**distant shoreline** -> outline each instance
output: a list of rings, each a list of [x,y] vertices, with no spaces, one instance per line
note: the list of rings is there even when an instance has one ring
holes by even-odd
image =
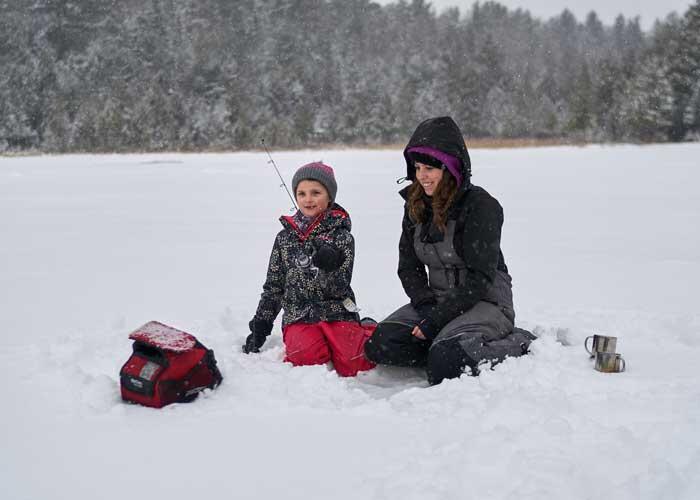
[[[575,141],[568,139],[504,138],[479,138],[477,139],[466,139],[467,148],[471,150],[484,149],[505,149],[573,146],[581,147],[596,145],[614,146],[633,145],[643,146],[698,143],[700,141],[664,142],[635,143],[631,142],[597,142]],[[145,150],[123,151],[75,151],[67,152],[33,151],[0,152],[0,157],[24,157],[53,155],[57,156],[78,155],[121,155],[144,154],[220,154],[231,153],[264,152],[263,149],[254,148],[237,150],[221,148],[209,148],[200,150],[167,150],[151,151]],[[349,145],[331,144],[322,144],[299,147],[291,147],[269,148],[272,151],[337,150],[402,150],[405,144],[353,144]]]

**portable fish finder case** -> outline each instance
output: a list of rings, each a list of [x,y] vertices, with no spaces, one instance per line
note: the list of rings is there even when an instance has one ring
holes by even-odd
[[[121,394],[123,400],[155,408],[159,408],[172,403],[193,401],[204,389],[213,389],[219,385],[223,378],[218,368],[213,351],[208,349],[190,334],[176,329],[156,321],[150,321],[130,334],[129,338],[133,340],[133,353],[120,370]]]

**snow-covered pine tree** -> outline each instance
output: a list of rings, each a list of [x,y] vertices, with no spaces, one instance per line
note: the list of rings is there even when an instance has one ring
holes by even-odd
[[[588,64],[584,61],[581,66],[580,70],[576,79],[570,106],[571,113],[567,127],[571,131],[578,133],[580,138],[588,138],[586,135],[593,123],[593,101],[594,95],[593,84],[591,80]]]
[[[689,85],[689,97],[683,118],[683,123],[687,127],[688,131],[696,135],[700,134],[700,0],[697,0],[688,10],[684,16],[683,22],[682,39],[687,51]]]
[[[640,66],[640,71],[628,83],[625,95],[625,99],[620,109],[621,121],[624,127],[624,137],[647,142],[663,139],[672,125],[673,109],[673,92],[671,84],[668,78],[668,70],[664,62],[654,55],[650,55]]]
[[[620,108],[625,99],[626,80],[620,63],[613,58],[609,58],[602,61],[598,69],[598,76],[594,92],[596,130],[599,137],[605,139],[616,141],[622,137],[623,131],[620,122]]]
[[[692,114],[694,90],[700,77],[700,0],[696,0],[683,17],[678,30],[673,37],[669,37],[669,60],[668,73],[673,92],[673,110],[672,125],[669,131],[669,138],[676,141],[684,139],[688,131],[693,126],[690,122]]]

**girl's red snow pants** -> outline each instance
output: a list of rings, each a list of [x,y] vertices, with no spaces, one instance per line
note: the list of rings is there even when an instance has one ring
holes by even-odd
[[[323,364],[332,361],[336,372],[341,376],[355,376],[359,371],[372,369],[375,365],[364,357],[364,345],[375,329],[376,325],[361,325],[356,322],[339,321],[314,323],[296,323],[288,325],[283,329],[283,338],[286,352],[285,360],[296,366]]]

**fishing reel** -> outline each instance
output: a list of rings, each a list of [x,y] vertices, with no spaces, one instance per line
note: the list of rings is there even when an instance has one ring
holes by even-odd
[[[310,255],[303,251],[296,255],[295,260],[296,265],[303,270],[314,274],[314,278],[318,274],[319,268],[313,264],[313,253],[315,252],[315,248]]]

